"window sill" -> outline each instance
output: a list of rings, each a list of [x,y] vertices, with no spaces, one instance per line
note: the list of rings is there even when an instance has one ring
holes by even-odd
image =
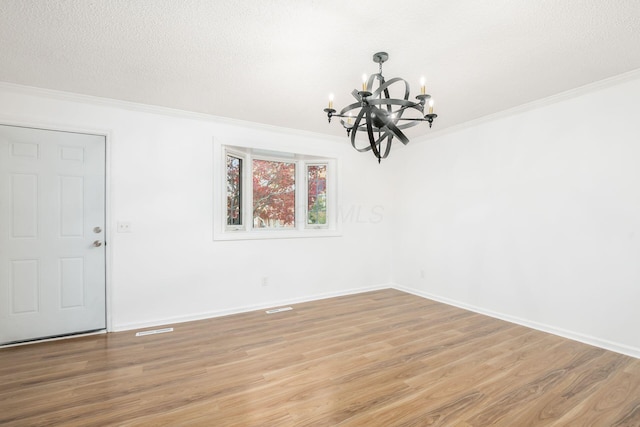
[[[308,238],[338,237],[342,235],[340,231],[328,229],[311,229],[307,230],[255,230],[249,231],[239,230],[235,231],[231,230],[222,232],[214,233],[214,241],[248,240],[281,239]]]

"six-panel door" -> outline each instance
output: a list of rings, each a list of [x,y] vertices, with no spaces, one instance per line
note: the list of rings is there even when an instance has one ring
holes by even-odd
[[[105,279],[105,137],[101,136],[0,125],[0,344],[106,329]]]

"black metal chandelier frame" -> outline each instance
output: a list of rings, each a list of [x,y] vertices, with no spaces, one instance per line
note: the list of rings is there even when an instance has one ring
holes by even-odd
[[[409,101],[410,87],[408,81],[397,77],[386,81],[382,73],[382,65],[390,56],[385,52],[378,52],[373,55],[373,61],[379,64],[379,72],[370,76],[363,84],[362,90],[358,91],[354,89],[351,93],[357,102],[345,106],[339,113],[333,108],[333,100],[329,101],[329,108],[324,108],[330,124],[332,117],[339,117],[341,123],[346,130],[352,145],[359,152],[372,151],[379,163],[389,155],[394,136],[405,145],[410,141],[402,131],[424,122],[428,122],[430,129],[437,115],[433,113],[433,107],[431,103],[428,114],[424,114],[426,102],[430,99],[431,95],[424,93],[424,86],[421,94],[416,96],[417,102]],[[391,98],[389,88],[393,85],[404,83],[404,98]],[[365,146],[358,146],[356,137],[359,130],[367,133],[369,145]],[[419,113],[419,117],[403,117],[404,114],[409,115],[413,110]],[[378,87],[374,90],[374,82],[378,82]]]

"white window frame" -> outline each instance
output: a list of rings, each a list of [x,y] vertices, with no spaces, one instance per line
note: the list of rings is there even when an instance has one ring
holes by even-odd
[[[224,218],[224,226],[226,231],[235,231],[244,230],[246,226],[246,219],[243,212],[247,210],[247,198],[244,190],[244,183],[246,175],[246,170],[248,163],[246,154],[240,151],[229,149],[225,150],[225,154],[223,158],[224,186],[225,186],[224,193],[224,208],[223,212]],[[241,225],[231,225],[227,224],[227,190],[226,186],[227,182],[226,165],[227,157],[229,156],[235,157],[242,160],[241,175],[241,185],[243,185],[241,189],[241,201],[240,205]]]
[[[325,161],[316,162],[312,161],[306,161],[304,164],[304,169],[302,173],[304,177],[303,181],[305,185],[304,199],[303,203],[305,208],[304,217],[304,227],[310,229],[327,229],[330,225],[330,212],[334,209],[331,205],[331,199],[329,192],[331,182],[330,165]],[[326,224],[308,224],[309,213],[308,198],[309,181],[308,168],[310,166],[327,166],[326,183],[325,187],[328,195],[325,201],[327,212],[326,216],[327,222]]]
[[[218,144],[214,143],[214,219],[213,236],[214,240],[238,240],[321,237],[341,236],[341,226],[338,211],[339,201],[338,180],[338,159],[330,156],[286,151],[280,149],[268,150],[260,149],[247,145],[236,145]],[[253,159],[296,163],[295,226],[284,228],[253,228]],[[308,214],[308,180],[307,167],[313,165],[327,165],[326,188],[327,224],[307,224]],[[228,155],[242,159],[242,219],[242,225],[227,225],[227,186],[226,163]]]

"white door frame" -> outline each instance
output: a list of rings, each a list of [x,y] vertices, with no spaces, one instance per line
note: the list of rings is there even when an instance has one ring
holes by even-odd
[[[72,125],[46,122],[42,122],[19,120],[0,114],[0,124],[10,126],[14,126],[56,131],[76,133],[81,133],[102,136],[105,138],[105,232],[104,236],[105,240],[105,293],[106,332],[112,332],[112,290],[111,281],[112,273],[111,268],[113,256],[113,244],[115,232],[112,226],[111,203],[111,147],[112,131],[103,129],[80,127]],[[41,342],[41,340],[30,342]]]

